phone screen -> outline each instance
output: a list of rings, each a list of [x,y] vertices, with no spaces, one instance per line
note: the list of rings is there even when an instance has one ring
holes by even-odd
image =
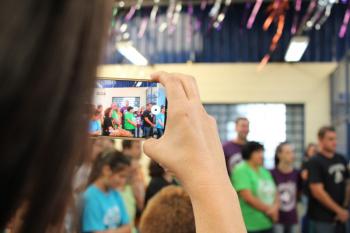
[[[166,121],[166,114],[167,102],[164,88],[160,83],[142,80],[126,80],[104,79],[97,80],[93,96],[92,105],[92,111],[89,123],[89,136],[96,136],[117,137],[128,138],[134,138],[138,139],[154,137],[159,139],[164,133]]]

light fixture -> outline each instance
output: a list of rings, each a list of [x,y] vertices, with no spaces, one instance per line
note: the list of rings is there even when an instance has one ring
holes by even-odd
[[[148,64],[148,60],[134,47],[133,47],[131,42],[129,41],[121,41],[116,43],[116,47],[119,52],[128,60],[133,64],[138,65],[142,65],[144,66]]]
[[[294,36],[291,40],[286,53],[285,57],[285,61],[288,62],[296,62],[300,61],[309,43],[309,37],[305,36]]]

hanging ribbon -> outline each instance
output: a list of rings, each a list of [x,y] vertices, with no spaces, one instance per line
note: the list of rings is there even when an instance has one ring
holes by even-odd
[[[243,13],[242,20],[240,26],[240,30],[242,30],[247,21],[248,17],[252,4],[250,1],[246,0],[245,7],[243,8],[245,8]]]
[[[143,37],[145,32],[147,28],[148,22],[148,18],[146,17],[144,17],[141,22],[139,30],[137,36],[138,34],[138,38],[142,38]]]
[[[272,54],[276,49],[282,35],[285,24],[285,18],[286,13],[289,8],[289,4],[288,0],[276,0],[266,9],[269,14],[263,25],[263,30],[267,31],[275,20],[277,23],[277,29],[275,34],[272,39],[269,51],[264,57],[260,63],[259,67],[257,68],[260,70],[268,63]]]
[[[293,20],[291,31],[291,34],[294,35],[297,31],[297,27],[299,19],[300,12],[301,10],[302,0],[296,0],[295,3],[295,11],[294,15]]]
[[[171,34],[175,31],[176,28],[181,14],[182,8],[182,2],[180,1],[178,2],[177,2],[175,7],[174,12],[171,19],[168,19],[172,21],[170,21],[170,25],[168,33]]]
[[[159,10],[159,0],[154,0],[153,6],[151,12],[150,17],[150,21],[153,23],[155,23],[157,16],[157,14]]]
[[[263,2],[263,0],[257,0],[255,3],[254,7],[251,13],[247,23],[247,29],[251,29],[253,25],[257,15],[260,9]]]
[[[296,33],[297,35],[301,35],[303,31],[306,26],[306,24],[311,17],[312,17],[312,13],[313,13],[317,5],[317,0],[311,0],[311,2],[309,4],[307,11],[302,20],[298,29]]]
[[[206,8],[208,3],[208,0],[202,0],[200,6],[200,8],[203,12]]]
[[[334,4],[332,3],[331,3],[327,5],[323,15],[316,24],[315,26],[316,30],[320,30],[322,26],[327,20],[329,17],[331,13],[332,8]]]
[[[344,38],[346,34],[348,25],[349,24],[350,14],[350,0],[348,3],[347,9],[344,16],[343,21],[343,22],[339,31],[338,35],[340,38]]]
[[[215,22],[213,24],[214,28],[217,28],[215,29],[220,30],[221,28],[221,26],[226,16],[226,12],[227,13],[230,6],[232,2],[232,0],[225,0],[224,8],[222,10],[217,16]]]
[[[193,26],[192,22],[194,10],[193,8],[193,4],[191,3],[189,3],[187,11],[188,17],[188,26],[187,37],[186,35],[187,39],[187,43],[191,44],[193,40]]]

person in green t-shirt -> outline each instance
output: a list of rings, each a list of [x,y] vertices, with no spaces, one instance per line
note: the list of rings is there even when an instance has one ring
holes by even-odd
[[[245,161],[238,164],[233,170],[231,174],[231,181],[233,185],[238,193],[243,216],[248,232],[261,233],[272,233],[273,222],[277,222],[278,218],[279,203],[275,184],[271,175],[263,166],[263,158],[264,146],[256,142],[248,142],[242,149],[242,156]]]
[[[120,113],[117,103],[113,102],[111,106],[112,110],[112,116],[111,116],[112,118],[114,127],[117,129],[121,127],[121,120]]]
[[[137,125],[135,116],[134,115],[133,111],[133,107],[129,106],[127,109],[127,110],[124,115],[124,124],[125,130],[127,130],[133,134],[134,136],[135,134],[135,129]]]

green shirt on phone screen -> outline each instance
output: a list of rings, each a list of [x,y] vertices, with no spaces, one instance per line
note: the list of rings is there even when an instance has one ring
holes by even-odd
[[[129,120],[135,123],[136,123],[136,119],[133,113],[127,112],[126,111],[124,117],[125,121],[124,128],[127,130],[134,130],[135,128],[135,126],[130,123],[129,123],[128,119]]]

